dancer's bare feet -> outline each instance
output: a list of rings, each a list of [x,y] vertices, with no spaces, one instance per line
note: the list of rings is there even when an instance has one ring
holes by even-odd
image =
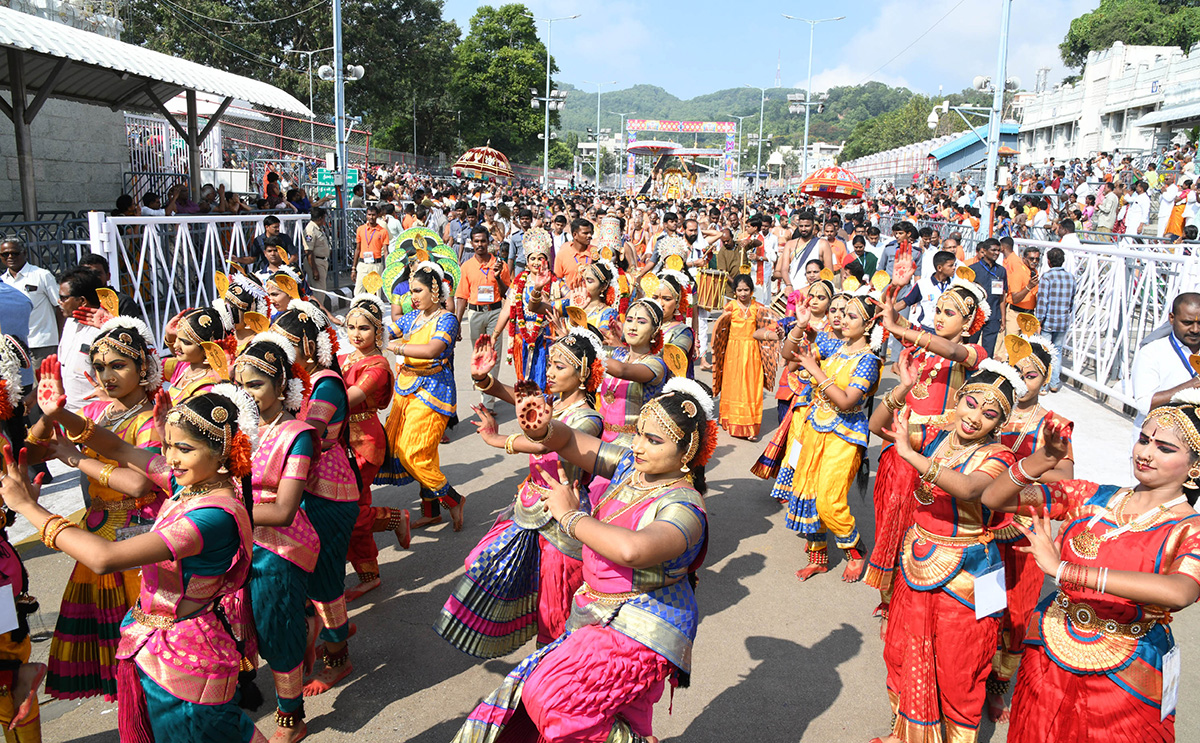
[[[449,509],[453,526],[453,531],[458,532],[462,530],[464,522],[463,512],[464,510],[464,502],[460,501],[457,505]]]
[[[400,522],[393,531],[397,538],[401,548],[406,550],[410,548],[411,542],[411,519],[410,512],[406,509],[401,509]]]
[[[437,516],[428,516],[411,523],[411,529],[422,529],[434,526],[443,523],[443,518],[439,515]]]
[[[858,582],[862,577],[865,571],[866,562],[865,558],[849,559],[842,575],[842,581],[850,583]]]
[[[327,666],[310,680],[303,688],[303,696],[307,697],[323,694],[331,689],[353,671],[353,666],[348,660],[344,665],[337,667],[331,667]]]
[[[1005,723],[1009,722],[1010,714],[1010,708],[1005,702],[1004,695],[991,693],[986,694],[986,707],[989,720],[998,723]]]
[[[356,600],[371,591],[381,586],[381,578],[377,575],[372,578],[362,580],[355,586],[345,591],[345,600],[348,602]]]
[[[36,701],[38,689],[47,672],[47,665],[40,663],[23,663],[17,673],[15,687],[12,693],[13,703],[20,703],[9,726],[10,731],[15,729],[28,718]]]
[[[315,646],[319,631],[320,624],[318,619],[314,616],[306,617],[307,631],[307,641],[306,648],[303,660],[302,672],[305,677],[312,673],[315,664],[316,652]]]
[[[278,727],[269,740],[269,743],[297,743],[302,740],[307,736],[307,727],[302,718],[292,728]]]
[[[803,583],[815,575],[828,572],[828,568],[826,565],[814,564],[809,564],[808,566],[796,572],[796,577]]]

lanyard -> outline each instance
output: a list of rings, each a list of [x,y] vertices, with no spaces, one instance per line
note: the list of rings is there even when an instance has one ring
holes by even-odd
[[[1196,372],[1192,367],[1189,360],[1190,354],[1186,353],[1172,331],[1168,337],[1173,350],[1188,373],[1190,377],[1196,377]]]
[[[994,280],[1000,280],[997,276],[984,260],[982,260],[978,263],[983,266],[985,270]]]

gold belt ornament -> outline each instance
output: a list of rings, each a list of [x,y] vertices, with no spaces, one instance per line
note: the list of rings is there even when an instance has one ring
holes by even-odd
[[[993,541],[994,536],[989,530],[979,535],[958,537],[942,535],[931,533],[918,524],[915,527],[918,537],[924,541],[948,547],[967,547],[976,544],[986,544]]]
[[[1099,618],[1094,608],[1087,604],[1072,602],[1061,590],[1053,601],[1075,627],[1111,636],[1138,639],[1144,636],[1161,621],[1155,618],[1146,619],[1139,622],[1121,623],[1114,620]]]
[[[377,410],[372,409],[360,413],[352,414],[349,418],[350,422],[362,422],[377,416]]]
[[[175,618],[145,613],[141,608],[139,603],[135,603],[131,610],[134,619],[141,625],[155,629],[163,630],[172,628],[175,624]]]
[[[597,591],[585,585],[582,592],[586,596],[599,603],[606,604],[619,604],[637,597],[646,592],[639,591],[632,591],[617,593],[606,593]]]
[[[94,510],[107,511],[125,511],[143,507],[152,501],[154,498],[142,498],[130,497],[115,501],[110,501],[98,498],[92,501],[90,508]]]

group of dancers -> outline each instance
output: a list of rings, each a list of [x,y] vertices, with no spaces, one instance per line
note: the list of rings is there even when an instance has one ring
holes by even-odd
[[[470,376],[476,390],[515,408],[516,430],[503,433],[488,408],[474,406],[478,436],[485,445],[528,458],[528,472],[510,505],[465,559],[465,569],[433,623],[439,637],[479,659],[506,656],[536,638],[537,646],[467,718],[454,741],[653,741],[652,711],[667,685],[687,687],[700,612],[695,591],[710,532],[703,496],[720,428],[743,439],[757,433],[765,391],[780,400],[781,423],[753,468],[786,509],[785,524],[808,541],[803,582],[829,571],[828,534],[846,557],[841,579],[877,588],[893,730],[880,741],[974,741],[983,714],[1011,722],[1008,740],[1174,740],[1174,695],[1179,672],[1169,616],[1200,598],[1200,522],[1193,507],[1200,489],[1200,397],[1184,394],[1149,414],[1133,453],[1137,487],[1098,485],[1074,477],[1071,424],[1038,401],[1056,351],[1029,316],[1005,342],[1006,364],[967,339],[987,320],[986,295],[967,270],[941,295],[930,327],[910,325],[896,309],[897,292],[917,270],[902,245],[893,272],[858,280],[825,270],[791,295],[784,318],[754,299],[755,281],[743,272],[729,278],[713,332],[713,391],[695,379],[702,326],[686,240],[658,241],[655,264],[634,274],[615,230],[603,229],[570,278],[551,274],[552,238],[537,226],[523,236],[527,267],[506,293],[500,328],[512,337],[513,385],[497,380],[499,334],[481,336],[471,352]],[[305,296],[302,278],[285,267],[219,276],[213,305],[181,312],[157,339],[139,319],[103,316],[89,355],[99,397],[77,413],[69,411],[56,358],[41,363],[36,398],[42,418],[18,435],[20,368],[33,365],[20,341],[5,335],[0,346],[0,415],[9,421],[0,489],[5,505],[34,524],[44,544],[78,560],[63,597],[48,664],[29,664],[27,578],[11,545],[0,540],[1,577],[11,583],[20,626],[0,638],[0,717],[20,741],[40,740],[37,688],[57,698],[116,698],[122,742],[265,740],[244,710],[261,701],[254,675],[265,664],[276,692],[273,742],[305,738],[304,697],[325,693],[352,673],[347,603],[381,585],[375,532],[391,532],[406,550],[413,530],[443,522],[462,530],[466,500],[441,471],[437,447],[458,409],[453,359],[461,328],[452,310],[454,273],[417,255],[405,273],[405,311],[369,293],[355,296],[344,316],[335,317]],[[58,458],[88,479],[90,504],[80,524],[42,508],[29,466]],[[846,496],[864,460],[871,432],[886,441],[875,475],[875,534],[860,534]],[[372,505],[373,484],[416,485],[422,514]],[[876,401],[887,338],[899,341],[898,385]],[[1038,601],[1045,574],[1060,590]],[[1020,664],[1010,712],[1006,688]],[[345,589],[347,561],[359,582]],[[1066,523],[1053,539],[1050,519]]]

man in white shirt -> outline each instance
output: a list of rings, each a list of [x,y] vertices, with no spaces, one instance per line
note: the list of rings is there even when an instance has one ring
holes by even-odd
[[[1148,221],[1151,203],[1147,191],[1147,185],[1145,181],[1139,181],[1135,187],[1136,193],[1128,199],[1128,209],[1125,219],[1126,234],[1141,234]]]
[[[1168,319],[1172,332],[1165,337],[1146,344],[1136,352],[1131,378],[1132,392],[1137,408],[1133,434],[1135,442],[1149,411],[1170,401],[1177,392],[1194,387],[1200,387],[1200,378],[1189,362],[1190,355],[1200,353],[1200,293],[1186,292],[1175,297]]]
[[[64,274],[59,283],[59,306],[65,319],[57,351],[61,368],[63,388],[67,399],[66,409],[76,412],[82,409],[94,391],[94,387],[86,375],[91,372],[90,349],[92,343],[99,334],[99,328],[81,324],[72,315],[78,309],[100,307],[97,291],[102,285],[101,279],[93,272],[84,268],[77,268]]]
[[[0,242],[0,259],[6,268],[3,274],[4,282],[25,294],[32,303],[28,341],[32,356],[39,361],[54,352],[58,344],[61,318],[58,313],[59,293],[59,284],[50,272],[27,262],[27,249],[19,238],[9,237]]]
[[[1159,207],[1157,219],[1157,237],[1163,237],[1173,209],[1180,194],[1179,188],[1173,175],[1163,175],[1162,180],[1162,189],[1159,196]]]

